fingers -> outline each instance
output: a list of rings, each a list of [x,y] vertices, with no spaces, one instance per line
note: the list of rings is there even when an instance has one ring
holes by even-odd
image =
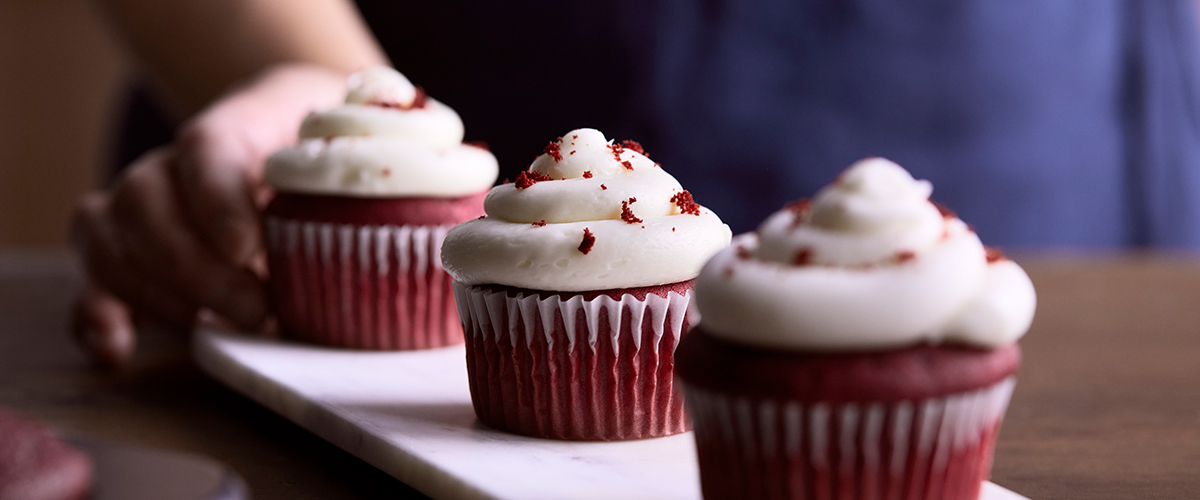
[[[197,235],[192,222],[188,220],[166,165],[170,158],[160,154],[152,154],[132,167],[114,192],[111,211],[120,242],[148,285],[170,291],[187,304],[206,307],[244,328],[253,328],[261,324],[266,314],[265,294],[257,277],[244,266],[235,266],[215,256]]]
[[[219,130],[224,125],[221,118],[203,117],[186,127],[180,135],[178,143],[179,156],[174,164],[183,203],[202,240],[220,258],[231,264],[245,266],[261,247],[256,206],[252,187],[256,182],[250,170],[258,167],[264,157],[250,145],[236,136]]]
[[[246,265],[261,249],[261,233],[258,224],[256,199],[265,160],[269,154],[295,142],[298,128],[304,116],[312,110],[333,106],[345,92],[344,75],[322,68],[304,65],[279,65],[268,70],[208,108],[184,125],[175,144],[177,159],[174,166],[187,213],[198,229],[202,241],[211,247],[218,257],[237,265]]]
[[[91,357],[104,366],[115,367],[126,363],[131,359],[136,347],[136,338],[132,321],[129,311],[119,299],[93,284],[89,284],[78,298],[72,313],[72,333],[83,348]]]
[[[89,272],[98,284],[129,305],[134,311],[177,326],[192,326],[198,308],[207,307],[243,328],[252,329],[261,324],[266,314],[265,293],[257,277],[246,267],[232,265],[217,257],[200,239],[193,224],[187,217],[169,168],[171,155],[164,150],[149,153],[132,165],[110,194],[98,193],[86,196],[77,208],[73,226],[76,242]]]
[[[195,317],[196,306],[150,281],[120,235],[112,217],[112,199],[105,193],[90,193],[83,198],[77,206],[72,221],[72,235],[78,252],[81,256],[90,278],[123,300],[131,307],[152,318],[171,325],[180,326],[189,326]]]

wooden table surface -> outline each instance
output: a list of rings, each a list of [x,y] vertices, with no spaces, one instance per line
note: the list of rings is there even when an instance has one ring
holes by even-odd
[[[998,445],[993,481],[1035,499],[1076,498],[1200,498],[1200,259],[1165,255],[1033,256],[1021,259],[1039,291],[1039,308],[1032,330],[1022,343],[1026,358]],[[135,365],[117,374],[92,369],[66,336],[68,305],[80,279],[70,257],[60,252],[6,252],[0,252],[0,404],[61,428],[128,443],[200,453],[229,464],[246,479],[257,498],[420,498],[417,492],[203,376],[189,361],[182,333],[154,332],[145,335]]]

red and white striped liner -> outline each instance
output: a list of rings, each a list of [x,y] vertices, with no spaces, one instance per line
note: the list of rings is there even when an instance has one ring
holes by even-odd
[[[688,407],[695,426],[703,493],[707,500],[740,498],[898,500],[976,499],[990,470],[994,443],[1015,384],[1014,376],[983,389],[920,401],[847,403],[836,405],[748,398],[716,393],[685,384]]]
[[[628,293],[616,300],[603,293],[589,300],[577,295],[564,299],[559,295],[498,291],[455,283],[454,287],[466,337],[468,370],[473,404],[480,420],[491,427],[523,435],[562,440],[626,440],[672,435],[689,430],[682,397],[674,381],[674,350],[680,338],[697,320],[689,291],[682,295],[672,290],[664,297],[650,293],[640,300]]]
[[[453,303],[452,280],[441,267],[440,250],[444,237],[453,224],[432,226],[406,225],[372,226],[301,221],[268,216],[265,220],[266,241],[274,300],[285,334],[310,342],[339,347],[380,350],[408,350],[432,348],[462,343],[462,332]]]

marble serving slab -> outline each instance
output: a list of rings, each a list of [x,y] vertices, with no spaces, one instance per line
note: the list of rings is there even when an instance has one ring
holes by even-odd
[[[564,442],[528,438],[495,431],[476,422],[470,399],[462,346],[415,352],[367,352],[324,348],[203,329],[194,334],[194,357],[203,370],[223,383],[431,497],[442,499],[633,499],[638,498],[696,500],[701,498],[692,433],[663,438],[612,443]],[[987,500],[1016,500],[1026,498],[988,482],[981,498]]]

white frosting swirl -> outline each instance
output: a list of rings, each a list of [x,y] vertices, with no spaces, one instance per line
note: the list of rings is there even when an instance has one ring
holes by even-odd
[[[914,180],[902,167],[881,158],[868,158],[851,165],[834,184],[821,190],[808,208],[801,205],[772,214],[755,234],[742,235],[705,265],[695,288],[705,331],[730,340],[775,348],[807,350],[872,350],[946,341],[986,347],[1008,344],[1025,334],[1032,320],[1037,299],[1031,282],[1020,266],[1004,258],[991,262],[977,235],[963,221],[941,211],[927,199],[932,190],[928,182]]]
[[[555,291],[582,291],[660,285],[693,279],[710,256],[730,243],[730,229],[711,211],[676,200],[691,200],[676,180],[645,155],[607,140],[601,132],[593,129],[578,129],[553,142],[521,177],[538,176],[548,179],[528,185],[522,180],[492,188],[485,201],[486,218],[463,223],[451,230],[443,243],[443,266],[456,280],[465,284],[496,284]],[[586,230],[595,240],[586,253],[581,248]]]
[[[426,96],[400,73],[388,67],[375,67],[350,76],[346,104],[334,109],[311,113],[301,125],[299,145],[276,152],[267,161],[265,176],[267,182],[280,191],[364,197],[461,196],[480,192],[493,184],[498,174],[498,166],[494,156],[484,149],[462,144],[463,126],[458,114],[443,104]]]

